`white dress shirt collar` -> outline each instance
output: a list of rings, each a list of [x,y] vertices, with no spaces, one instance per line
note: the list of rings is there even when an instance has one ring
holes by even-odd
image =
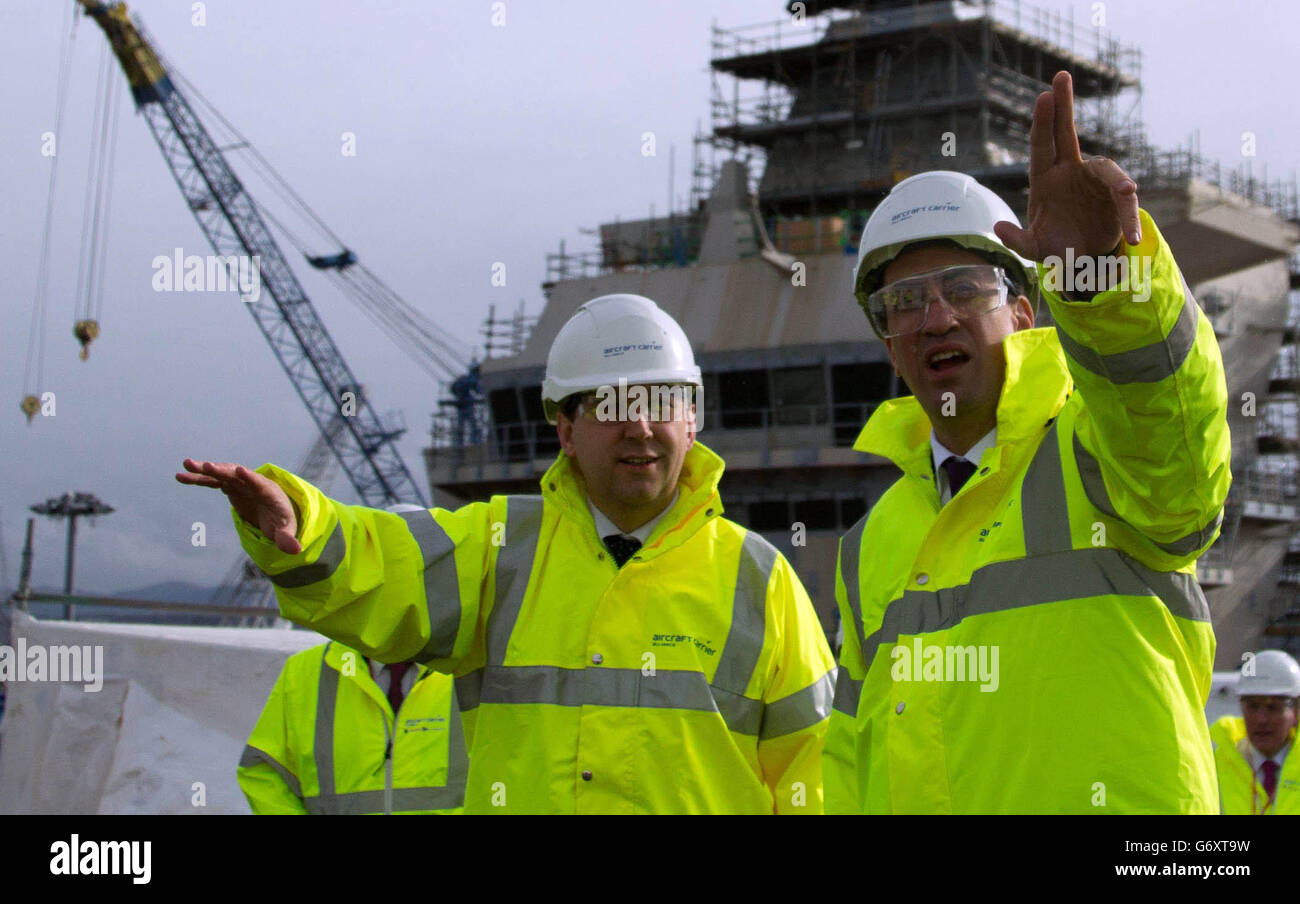
[[[979,440],[962,456],[947,449],[938,439],[933,429],[930,435],[933,468],[940,493],[940,504],[946,504],[952,497],[948,483],[946,471],[940,466],[952,455],[966,460],[977,466],[985,451],[996,444],[997,430],[995,426]]]
[[[679,491],[676,491],[667,506],[655,517],[630,533],[625,532],[618,528],[604,513],[599,510],[588,496],[587,501],[594,518],[598,537],[602,539],[612,534],[619,534],[626,537],[634,538],[644,544],[654,529],[673,507],[678,499]]]
[[[1252,760],[1252,765],[1256,774],[1262,774],[1263,763],[1271,759],[1279,765],[1279,771],[1284,762],[1286,757],[1292,744],[1289,741],[1283,748],[1271,757],[1266,757],[1251,744]]]
[[[389,692],[391,679],[391,672],[385,671],[385,663],[372,658],[367,660],[372,678],[378,686],[382,694],[387,696]],[[412,662],[412,667],[407,670],[403,677],[403,696],[407,696],[419,676],[419,667]]]

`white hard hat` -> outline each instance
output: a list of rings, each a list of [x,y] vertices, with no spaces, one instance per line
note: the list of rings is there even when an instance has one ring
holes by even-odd
[[[1236,689],[1238,696],[1277,696],[1300,697],[1300,666],[1293,657],[1280,650],[1262,650],[1244,664]],[[1245,674],[1248,668],[1252,670],[1254,674]]]
[[[1036,281],[1035,265],[1005,246],[996,236],[993,227],[997,221],[1008,221],[1019,227],[1021,223],[1008,205],[995,193],[968,175],[951,171],[936,170],[918,174],[899,182],[873,212],[865,226],[859,244],[859,255],[854,274],[854,295],[867,312],[867,297],[881,286],[884,268],[910,244],[945,239],[976,252],[995,255],[1012,280],[1036,303],[1036,293],[1030,292]]]
[[[542,391],[543,409],[548,422],[556,423],[560,402],[574,393],[594,391],[603,386],[617,387],[622,379],[629,385],[652,383],[684,383],[702,387],[700,368],[696,365],[689,341],[678,323],[649,299],[639,295],[616,294],[598,297],[582,305],[559,331],[550,349]]]

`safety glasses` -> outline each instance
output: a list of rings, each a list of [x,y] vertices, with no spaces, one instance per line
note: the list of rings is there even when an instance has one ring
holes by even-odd
[[[876,329],[883,338],[894,338],[919,331],[924,324],[931,299],[940,298],[956,318],[965,320],[985,315],[1007,304],[1010,283],[1002,267],[991,265],[956,265],[897,280],[868,295],[867,313]]]
[[[638,384],[630,386],[602,386],[599,390],[585,394],[577,407],[576,416],[587,421],[606,423],[622,423],[644,419],[653,424],[692,419],[692,406],[696,403],[697,387],[683,384]]]

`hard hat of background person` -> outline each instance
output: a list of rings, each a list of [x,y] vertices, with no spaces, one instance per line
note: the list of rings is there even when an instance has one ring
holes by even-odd
[[[1036,270],[1034,264],[1007,248],[996,236],[993,224],[1006,220],[1019,227],[1021,222],[1000,197],[968,175],[950,171],[937,170],[919,174],[899,182],[873,212],[865,226],[859,244],[859,257],[854,273],[854,295],[870,320],[867,297],[881,286],[885,267],[908,246],[938,240],[946,240],[991,259],[1006,270],[1007,275],[1031,301],[1037,315]]]
[[[1283,650],[1264,650],[1256,654],[1252,660],[1242,665],[1242,673],[1238,681],[1236,691],[1238,697],[1253,696],[1271,696],[1300,697],[1300,664]],[[1254,674],[1245,674],[1249,667]]]
[[[583,304],[560,330],[551,346],[542,387],[543,409],[549,423],[556,423],[562,400],[576,393],[594,391],[603,386],[617,387],[622,379],[627,385],[648,384],[690,384],[702,388],[700,368],[696,365],[690,343],[680,326],[651,299],[632,294],[616,294],[598,297]]]

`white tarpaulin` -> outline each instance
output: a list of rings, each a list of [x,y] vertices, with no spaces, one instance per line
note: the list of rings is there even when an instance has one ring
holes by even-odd
[[[236,766],[247,739],[287,656],[325,640],[311,631],[42,621],[12,609],[9,637],[5,637],[0,613],[0,644],[7,644],[11,664],[21,643],[31,658],[40,647],[50,665],[42,680],[6,680],[6,708],[0,724],[0,813],[120,814],[125,813],[250,813],[236,780]],[[55,649],[102,647],[103,672],[96,681],[67,681],[52,667]]]

